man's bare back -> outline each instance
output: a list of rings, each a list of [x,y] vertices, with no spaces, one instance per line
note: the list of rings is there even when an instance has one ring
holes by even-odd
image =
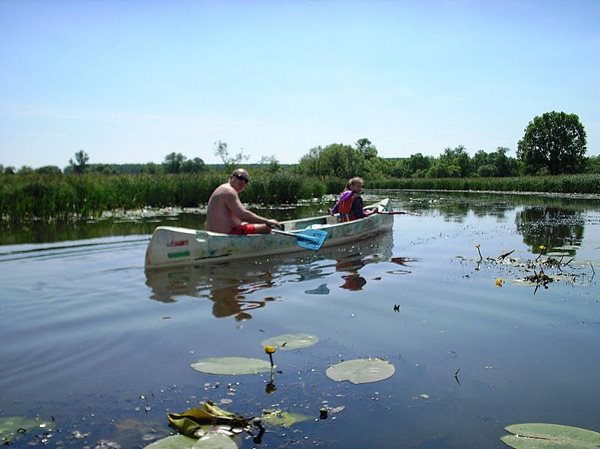
[[[230,176],[229,181],[216,188],[209,199],[207,211],[207,219],[205,225],[205,229],[209,231],[224,233],[241,233],[237,231],[243,223],[249,223],[254,225],[253,229],[255,233],[269,233],[272,227],[278,227],[279,223],[275,220],[268,219],[260,216],[246,209],[239,199],[238,195],[246,186],[249,181],[249,174],[243,169],[236,169]]]

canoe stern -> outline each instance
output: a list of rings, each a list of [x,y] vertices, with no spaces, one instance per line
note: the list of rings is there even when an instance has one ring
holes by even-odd
[[[154,231],[146,251],[145,262],[147,267],[183,264],[188,263],[198,257],[200,257],[207,252],[208,239],[197,236],[198,232],[192,229],[164,226],[159,226]]]

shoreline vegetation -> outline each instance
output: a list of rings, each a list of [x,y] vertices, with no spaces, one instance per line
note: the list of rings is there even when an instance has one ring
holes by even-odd
[[[0,175],[0,215],[3,222],[18,223],[38,220],[45,221],[72,221],[96,218],[107,212],[175,207],[180,208],[198,208],[206,204],[212,191],[227,178],[223,172],[208,171],[201,173],[177,174],[124,174],[110,175],[95,173],[73,174],[44,174],[34,173],[7,175]],[[596,198],[600,195],[600,174],[571,174],[573,175],[466,178],[384,178],[366,179],[366,190],[414,190],[567,195]],[[272,173],[258,170],[241,198],[246,203],[271,205],[293,204],[302,200],[319,199],[328,194],[338,194],[343,190],[346,180],[338,177],[310,177],[284,170]]]

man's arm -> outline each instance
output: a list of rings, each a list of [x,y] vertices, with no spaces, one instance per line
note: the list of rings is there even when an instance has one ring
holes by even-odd
[[[268,219],[258,215],[248,210],[241,202],[237,194],[229,191],[225,199],[227,206],[230,210],[236,217],[242,221],[249,223],[261,223],[273,226],[279,226],[279,223],[275,220]]]

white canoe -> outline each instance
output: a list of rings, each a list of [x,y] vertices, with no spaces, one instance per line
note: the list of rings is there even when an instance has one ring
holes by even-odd
[[[241,259],[267,256],[308,250],[298,247],[295,237],[278,234],[261,234],[245,236],[233,235],[178,227],[160,226],[154,230],[146,251],[145,266],[149,269],[194,264],[209,264]],[[393,228],[393,214],[373,214],[365,218],[340,224],[338,217],[328,215],[281,222],[286,232],[293,233],[308,229],[319,229],[328,233],[323,246],[328,247],[364,239]],[[391,204],[390,199],[385,199],[365,209],[376,209],[380,212],[391,212]]]

